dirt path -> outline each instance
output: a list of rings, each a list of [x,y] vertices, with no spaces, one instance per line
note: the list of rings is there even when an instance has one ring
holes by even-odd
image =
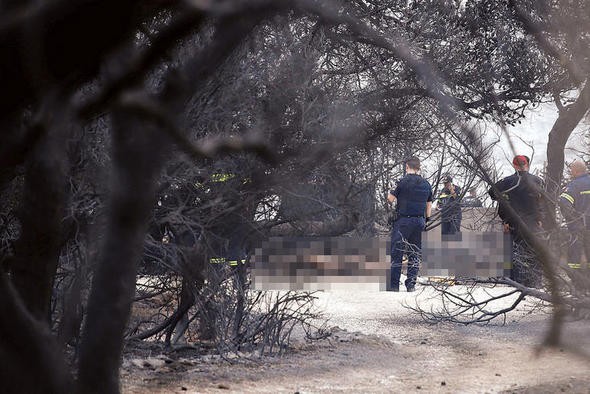
[[[539,356],[534,350],[541,340],[548,323],[548,313],[524,306],[512,314],[505,325],[461,326],[446,324],[428,325],[401,305],[405,302],[424,301],[428,295],[419,293],[349,292],[340,291],[319,293],[318,304],[330,318],[330,325],[337,326],[332,339],[311,345],[298,345],[296,351],[286,356],[230,365],[215,360],[207,362],[180,359],[156,362],[147,367],[138,367],[127,361],[124,373],[125,393],[161,393],[178,392],[203,393],[238,392],[282,393],[381,392],[440,392],[444,393],[547,392],[590,393],[590,362],[563,349],[544,350]],[[566,323],[565,332],[566,343],[578,349],[590,351],[590,321]]]

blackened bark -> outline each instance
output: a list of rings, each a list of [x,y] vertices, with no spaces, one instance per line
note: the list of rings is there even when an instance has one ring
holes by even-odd
[[[75,272],[72,285],[67,291],[65,298],[64,307],[58,329],[57,336],[59,344],[63,346],[71,341],[80,337],[80,332],[83,319],[82,292],[86,276],[83,269],[79,266],[77,266]]]
[[[560,188],[564,166],[564,149],[571,134],[576,127],[590,108],[590,81],[587,79],[585,85],[576,101],[559,112],[558,118],[555,122],[550,132],[547,147],[547,177],[546,181],[548,194],[554,202],[557,201],[557,195]]]
[[[0,26],[0,72],[0,84],[3,88],[3,93],[0,97],[0,119],[16,111],[23,106],[32,102],[53,85],[59,84],[61,88],[72,86],[95,75],[105,56],[129,37],[139,22],[138,16],[139,6],[145,3],[140,1],[94,0],[79,1],[65,0],[39,3],[13,14],[4,13]],[[151,6],[158,6],[157,2]]]
[[[87,319],[83,331],[79,365],[78,393],[119,393],[119,371],[123,346],[123,334],[130,314],[132,301],[135,291],[135,280],[138,263],[141,257],[148,219],[156,198],[156,177],[161,167],[165,145],[161,135],[151,127],[131,115],[116,111],[113,117],[113,146],[114,180],[110,198],[106,239],[95,272],[87,310]]]
[[[124,331],[131,311],[131,305],[135,290],[135,277],[138,263],[142,253],[149,215],[156,201],[156,177],[161,167],[168,142],[163,136],[166,131],[158,130],[146,123],[146,119],[157,119],[162,114],[176,124],[176,114],[182,113],[191,94],[207,81],[217,70],[234,49],[269,13],[257,9],[226,18],[219,23],[211,44],[182,70],[186,78],[179,78],[178,74],[171,72],[165,87],[158,97],[160,106],[152,109],[160,114],[150,113],[151,109],[142,111],[134,106],[133,94],[121,102],[128,111],[116,110],[113,116],[113,161],[116,180],[112,188],[109,206],[107,235],[95,273],[87,310],[87,318],[83,333],[80,355],[77,392],[82,393],[119,393],[119,369],[121,361]],[[168,134],[173,135],[179,130],[167,128]]]
[[[180,301],[177,310],[173,313],[173,318],[168,327],[166,332],[165,343],[168,347],[172,344],[176,344],[180,339],[184,337],[184,333],[188,325],[188,321],[187,314],[189,310],[195,303],[195,295],[193,292],[194,287],[190,277],[183,277],[183,278],[180,296]],[[186,325],[183,321],[184,318],[186,321]],[[175,334],[173,340],[172,337],[173,333]]]
[[[61,394],[71,392],[72,380],[62,354],[46,324],[37,320],[28,312],[4,273],[0,271],[0,316],[4,316],[0,321],[0,391],[4,393],[50,393]]]
[[[13,11],[16,9],[28,6],[28,5],[30,1],[24,0],[3,0],[1,1],[0,2],[0,11],[5,12],[9,11]]]
[[[25,131],[21,131],[22,127],[20,119],[12,118],[2,123],[2,130],[6,131],[3,143],[0,147],[0,167],[5,171],[11,169],[15,166],[23,164],[43,135],[44,131],[42,127],[33,127]]]
[[[53,129],[52,132],[45,133],[32,152],[26,165],[25,186],[20,208],[21,234],[15,245],[15,255],[10,267],[12,282],[28,310],[36,319],[49,321],[49,310],[54,276],[57,269],[62,243],[62,221],[65,213],[66,185],[66,159],[65,146],[62,139],[63,133]],[[64,127],[60,124],[55,127]]]
[[[233,331],[232,333],[235,343],[240,343],[242,335],[241,329],[244,318],[246,303],[247,280],[246,262],[239,261],[235,269],[234,276],[234,286],[236,293],[236,306],[233,325]]]

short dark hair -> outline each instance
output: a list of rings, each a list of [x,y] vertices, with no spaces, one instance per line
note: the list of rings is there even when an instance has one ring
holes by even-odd
[[[417,157],[413,156],[406,160],[406,165],[408,165],[408,167],[414,170],[420,170],[420,161]]]

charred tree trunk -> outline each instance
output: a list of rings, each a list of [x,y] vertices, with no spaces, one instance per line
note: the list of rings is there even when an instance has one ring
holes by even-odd
[[[34,318],[28,311],[4,273],[0,270],[0,313],[3,317],[0,322],[0,390],[4,393],[52,393],[59,394],[71,392],[72,379],[67,366],[56,342],[47,325]]]
[[[140,260],[147,228],[147,221],[155,203],[156,187],[156,179],[163,161],[164,142],[160,133],[134,116],[118,111],[113,115],[113,144],[114,182],[111,193],[105,242],[95,272],[87,310],[88,314],[82,337],[79,366],[78,393],[119,393],[119,369],[122,355],[124,331],[130,314],[132,301],[135,291],[135,280],[138,262]]]
[[[122,355],[124,330],[130,314],[135,288],[136,269],[143,250],[149,215],[155,203],[157,188],[155,179],[162,165],[165,148],[169,141],[164,136],[166,132],[178,141],[177,114],[182,113],[192,92],[199,89],[242,41],[267,14],[254,10],[250,14],[230,16],[221,20],[209,46],[192,61],[187,63],[181,73],[170,72],[164,88],[155,102],[145,95],[126,94],[118,103],[129,111],[124,113],[120,108],[113,116],[114,169],[116,178],[112,188],[106,240],[97,266],[87,309],[88,315],[82,336],[77,389],[79,393],[119,393],[119,370]],[[154,121],[160,128],[147,124],[147,119]]]
[[[547,190],[553,202],[557,201],[557,197],[561,184],[564,165],[564,150],[567,142],[572,132],[579,123],[590,108],[590,81],[586,79],[586,83],[579,96],[573,104],[560,110],[558,118],[555,122],[550,132],[547,147]]]
[[[82,267],[80,261],[75,269],[75,273],[70,288],[66,290],[63,302],[64,306],[57,334],[58,341],[62,346],[74,340],[78,340],[80,336],[80,332],[84,313],[83,308],[82,293],[86,276],[85,271]]]
[[[94,0],[80,2],[67,0],[42,3],[2,15],[11,23],[4,23],[0,29],[0,57],[5,60],[0,65],[0,81],[3,87],[3,93],[0,97],[0,121],[15,113],[24,106],[34,101],[53,86],[48,83],[40,85],[38,77],[41,70],[48,75],[45,82],[50,81],[64,88],[68,88],[95,75],[103,59],[115,48],[128,39],[141,20],[138,16],[139,7],[150,2],[131,1],[123,2],[112,0],[104,1]],[[144,13],[148,15],[163,5],[156,2],[144,6]],[[104,29],[104,21],[109,21],[110,25],[109,29]]]
[[[15,257],[10,265],[11,279],[25,306],[36,319],[49,321],[49,310],[54,276],[57,270],[62,241],[62,221],[65,213],[66,185],[66,153],[64,148],[62,132],[49,130],[41,139],[32,152],[26,165],[25,184],[20,210],[21,234],[15,245]],[[57,127],[63,127],[62,123]]]
[[[165,341],[166,346],[170,346],[177,343],[186,341],[185,336],[184,336],[189,324],[188,313],[189,309],[195,304],[195,295],[193,291],[194,288],[191,284],[190,277],[183,277],[180,295],[180,301],[177,309],[174,313],[174,317],[170,325],[167,330]]]

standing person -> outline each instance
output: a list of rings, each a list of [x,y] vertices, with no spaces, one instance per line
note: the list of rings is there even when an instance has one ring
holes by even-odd
[[[408,260],[407,278],[404,284],[408,292],[414,291],[419,269],[421,254],[421,234],[431,214],[432,198],[432,189],[430,183],[418,174],[420,170],[420,160],[415,157],[410,157],[405,164],[406,175],[400,180],[395,189],[390,191],[387,198],[389,202],[396,202],[396,219],[393,224],[391,239],[391,268],[390,291],[399,291],[399,287],[402,265],[402,258],[405,251],[407,252]]]
[[[459,186],[453,185],[451,176],[446,176],[443,180],[444,187],[440,193],[438,207],[441,211],[441,234],[446,235],[452,235],[460,232],[460,229],[462,218],[460,199],[461,190]]]
[[[567,185],[564,192],[560,196],[559,205],[562,213],[567,222],[568,230],[571,235],[572,241],[568,250],[568,266],[573,269],[587,269],[588,267],[582,265],[582,254],[584,253],[586,257],[586,262],[590,264],[590,176],[586,164],[580,160],[575,160],[569,167],[571,180]]]
[[[543,208],[542,197],[543,181],[538,177],[529,173],[530,159],[523,155],[516,155],[512,163],[516,172],[512,175],[505,178],[494,184],[500,195],[496,195],[493,187],[488,191],[493,200],[502,200],[513,209],[522,220],[527,228],[535,234],[539,234],[542,229]],[[513,244],[512,253],[512,260],[511,279],[529,287],[540,287],[542,275],[540,267],[534,252],[526,242],[518,225],[515,217],[511,216],[503,206],[503,202],[499,202],[498,213],[503,222],[504,231],[511,234]]]
[[[469,195],[464,197],[461,202],[461,206],[466,207],[476,208],[479,207],[483,207],[483,204],[481,200],[477,196],[477,192],[475,187],[473,187],[469,189]]]

